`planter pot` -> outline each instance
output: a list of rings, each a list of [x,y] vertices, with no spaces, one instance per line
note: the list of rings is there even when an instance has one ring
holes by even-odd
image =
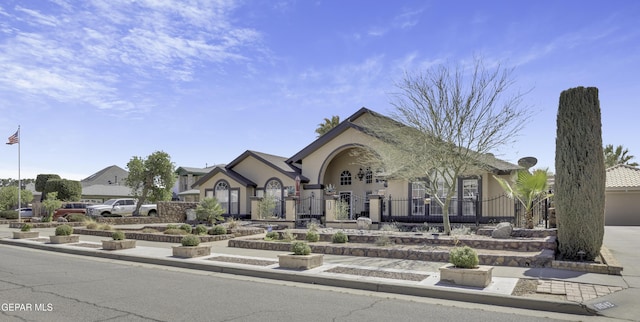
[[[39,236],[39,232],[35,231],[30,231],[26,232],[20,231],[14,231],[13,234],[13,239],[19,239],[34,238],[38,238]]]
[[[309,269],[323,265],[323,254],[298,255],[290,254],[283,254],[278,255],[279,263],[280,268],[298,269]]]
[[[190,258],[197,257],[207,256],[211,254],[211,246],[173,246],[173,256],[176,257]]]
[[[55,244],[75,243],[79,243],[79,235],[70,235],[68,236],[50,236],[50,243]]]
[[[492,274],[493,266],[480,266],[476,268],[457,268],[452,264],[447,264],[447,265],[440,267],[440,281],[463,286],[468,286],[484,288],[490,284],[492,279]]]
[[[102,248],[105,250],[116,250],[134,248],[136,247],[136,240],[132,239],[126,239],[124,240],[102,240]]]

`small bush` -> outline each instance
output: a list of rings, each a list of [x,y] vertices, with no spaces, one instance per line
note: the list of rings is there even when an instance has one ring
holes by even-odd
[[[206,226],[201,224],[200,224],[196,226],[195,229],[196,234],[199,235],[207,234],[208,230]]]
[[[72,234],[73,232],[73,227],[65,224],[64,225],[57,226],[55,230],[55,235],[58,236],[68,236]]]
[[[166,229],[164,232],[164,234],[173,235],[185,235],[189,234],[185,231],[181,229],[177,228],[173,228],[169,229]]]
[[[99,224],[95,222],[91,222],[86,225],[87,230],[88,229],[92,229],[93,230],[98,229]]]
[[[454,236],[467,235],[471,235],[472,233],[470,227],[464,226],[460,226],[462,227],[457,227],[452,229],[450,233],[450,235]]]
[[[70,214],[66,216],[66,219],[70,222],[83,222],[88,218],[83,214]]]
[[[179,229],[179,226],[174,224],[167,224],[166,228],[167,230],[172,229]]]
[[[8,219],[17,219],[18,217],[18,212],[14,210],[3,210],[5,211],[0,211],[0,217]]]
[[[450,250],[449,259],[450,263],[454,265],[459,268],[472,268],[477,267],[479,263],[479,259],[476,251],[468,246],[462,247],[456,247]]]
[[[222,235],[227,233],[226,227],[225,227],[222,225],[214,225],[209,232],[210,235]]]
[[[264,239],[268,241],[275,240],[279,240],[279,233],[274,231],[270,231],[272,232],[267,232],[265,237]]]
[[[317,221],[313,220],[307,223],[306,228],[310,231],[318,231],[319,227],[319,225]]]
[[[43,217],[41,221],[42,222],[51,222],[52,218],[52,217],[48,215],[44,217]]]
[[[188,233],[188,234],[192,232],[192,226],[188,224],[183,224],[178,228],[182,230],[183,230]]]
[[[332,235],[332,242],[335,243],[344,243],[348,242],[348,237],[344,232],[340,231],[339,231]]]
[[[112,230],[112,226],[111,226],[108,224],[104,224],[99,226],[101,230]]]
[[[287,241],[287,242],[294,241],[297,239],[295,234],[291,230],[287,229],[285,229],[282,234],[282,240]]]
[[[395,223],[390,223],[392,224],[385,224],[379,229],[386,232],[399,232],[400,230],[399,226]]]
[[[191,234],[183,237],[181,241],[182,246],[198,246],[200,243],[200,239],[198,236],[192,235]]]
[[[22,224],[21,231],[24,232],[29,232],[32,228],[33,226],[31,224],[27,223],[23,225]]]
[[[231,229],[237,228],[240,224],[240,222],[234,218],[232,217],[228,217],[226,220],[228,228]]]
[[[311,253],[311,249],[309,245],[306,242],[302,241],[296,241],[294,242],[293,242],[290,249],[294,254],[295,255],[308,255]]]
[[[160,232],[156,229],[152,228],[145,228],[141,231],[144,233],[158,233]]]
[[[393,244],[390,237],[387,235],[382,235],[378,237],[377,237],[374,243],[377,246],[389,246]]]
[[[320,237],[319,233],[317,231],[310,230],[306,233],[305,237],[305,240],[309,242],[318,242]]]
[[[112,234],[112,239],[115,240],[124,240],[125,238],[125,233],[121,231],[114,231]]]

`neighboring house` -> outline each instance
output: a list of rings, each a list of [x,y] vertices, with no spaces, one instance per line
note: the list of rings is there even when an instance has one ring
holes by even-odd
[[[101,170],[80,181],[82,186],[82,200],[92,202],[101,203],[106,200],[110,199],[131,197],[131,189],[124,184],[129,172],[115,165],[112,165]]]
[[[335,186],[336,198],[348,203],[350,219],[369,215],[369,200],[372,195],[380,195],[385,201],[383,217],[396,221],[423,222],[442,222],[442,209],[434,202],[426,203],[429,197],[422,182],[409,182],[402,180],[391,180],[378,176],[381,171],[360,166],[353,152],[371,145],[375,139],[364,132],[361,126],[366,118],[379,114],[363,108],[291,157],[287,158],[254,151],[247,151],[225,166],[217,166],[190,186],[198,190],[201,198],[214,196],[222,203],[227,215],[246,216],[252,214],[251,200],[265,196],[273,196],[278,200],[275,214],[284,218],[285,204],[283,200],[292,194],[299,193],[295,209],[296,220],[301,216],[321,217],[325,212],[325,188],[330,185]],[[507,200],[505,206],[495,207],[481,200],[502,196],[503,190],[492,175],[508,175],[519,166],[498,159],[487,153],[484,160],[492,170],[479,176],[471,176],[458,179],[458,196],[451,208],[451,223],[475,222],[481,215],[483,222],[498,221],[502,218],[513,218],[514,206],[513,201]]]
[[[177,179],[175,192],[177,196],[180,201],[193,202],[200,202],[200,191],[197,189],[192,189],[191,186],[201,178],[215,168],[217,166],[212,166],[210,167],[201,168],[191,167],[178,167],[175,172],[178,177]]]
[[[640,168],[621,164],[606,169],[605,208],[605,225],[614,226],[640,225]]]

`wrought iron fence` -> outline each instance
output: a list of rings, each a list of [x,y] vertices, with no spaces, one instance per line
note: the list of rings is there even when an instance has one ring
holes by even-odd
[[[472,223],[479,224],[496,223],[504,221],[508,221],[519,227],[524,227],[525,221],[524,209],[521,204],[505,195],[479,200],[472,198],[465,198],[461,200],[456,198],[452,199],[449,205],[449,218],[451,223]],[[393,198],[389,196],[382,201],[381,221],[386,222],[400,222],[413,223],[430,222],[437,223],[442,222],[443,211],[442,206],[433,199],[413,198]],[[542,224],[547,217],[549,203],[544,201],[540,202],[536,201],[533,208],[534,218],[534,224]]]

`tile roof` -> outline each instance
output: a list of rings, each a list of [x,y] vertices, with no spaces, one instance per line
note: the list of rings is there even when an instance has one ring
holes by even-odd
[[[614,189],[631,188],[640,189],[640,168],[638,168],[622,164],[620,164],[606,169],[606,189]]]

